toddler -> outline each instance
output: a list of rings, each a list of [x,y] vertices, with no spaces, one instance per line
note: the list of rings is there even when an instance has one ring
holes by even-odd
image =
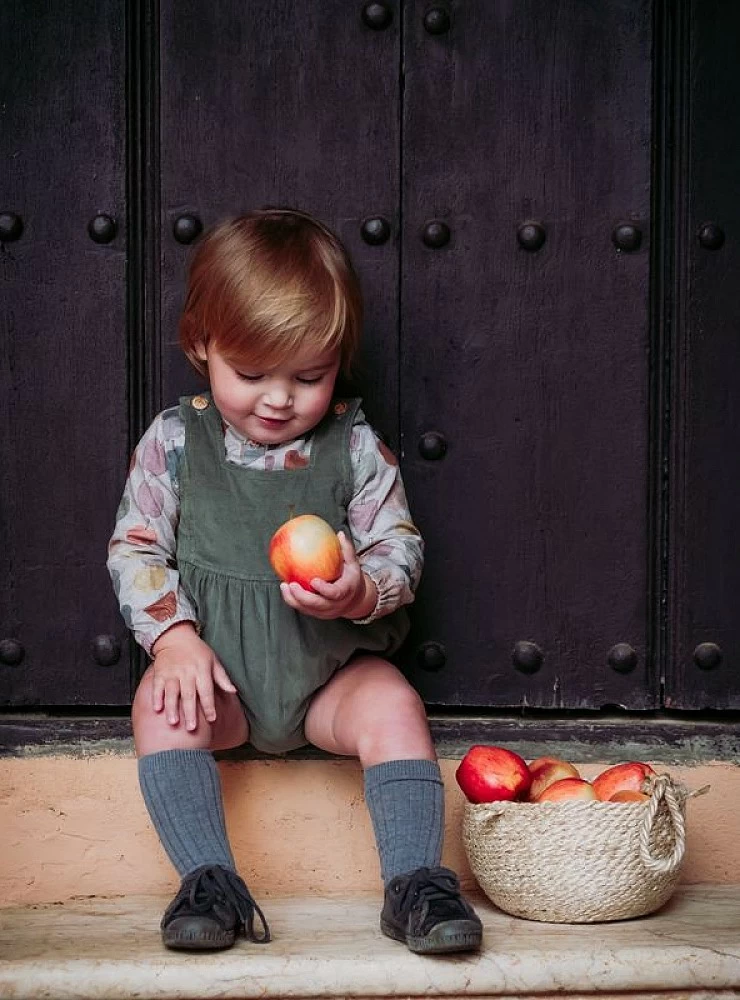
[[[356,399],[335,399],[334,386],[340,370],[348,371],[358,344],[363,309],[357,279],[340,241],[325,227],[304,213],[269,208],[219,224],[198,245],[191,264],[180,334],[181,347],[211,388],[158,415],[136,448],[109,548],[108,566],[125,621],[152,660],[134,695],[132,721],[142,795],[157,833],[182,882],[160,925],[164,944],[171,949],[195,950],[229,948],[241,932],[251,941],[269,942],[268,924],[236,869],[225,826],[220,783],[213,752],[250,743],[260,752],[280,754],[310,743],[330,753],[359,757],[385,887],[381,931],[419,953],[462,952],[480,947],[482,923],[462,895],[456,874],[440,865],[444,818],[443,786],[422,700],[388,658],[408,632],[405,605],[412,602],[422,568],[422,541],[410,515],[396,459],[367,423]],[[271,536],[292,514],[316,513],[338,531],[344,562],[340,577],[332,583],[314,579],[310,590],[278,581],[266,557]]]

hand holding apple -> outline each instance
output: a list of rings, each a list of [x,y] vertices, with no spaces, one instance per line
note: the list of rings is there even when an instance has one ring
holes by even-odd
[[[268,553],[270,562],[277,575],[285,582],[298,582],[305,590],[311,590],[311,581],[316,578],[328,581],[336,580],[340,576],[342,568],[342,554],[338,537],[329,524],[317,515],[306,514],[291,518],[279,527],[270,541]]]
[[[296,611],[324,620],[343,618],[359,620],[371,615],[377,603],[377,589],[372,579],[362,571],[353,546],[342,531],[334,537],[338,544],[340,561],[338,577],[328,580],[319,575],[302,574],[284,578],[280,588],[284,601]]]

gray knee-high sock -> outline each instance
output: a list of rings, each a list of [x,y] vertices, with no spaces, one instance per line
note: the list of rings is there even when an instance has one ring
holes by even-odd
[[[181,877],[201,866],[215,864],[235,870],[235,864],[226,833],[220,780],[215,760],[210,751],[173,749],[140,757],[138,764],[139,778],[144,800],[153,824],[170,859]]]
[[[444,788],[438,762],[422,759],[410,760],[394,760],[369,767],[364,771],[365,796],[374,829],[384,885],[396,876],[407,873],[421,867],[437,867],[440,862],[444,829]]]

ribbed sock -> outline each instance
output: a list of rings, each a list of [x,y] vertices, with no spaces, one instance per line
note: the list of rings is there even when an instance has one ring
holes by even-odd
[[[364,771],[365,796],[374,829],[384,885],[398,875],[407,873],[421,867],[437,867],[440,862],[444,829],[444,788],[438,762],[424,759],[410,760],[394,760],[369,767]]]
[[[166,852],[181,877],[201,866],[215,864],[235,870],[235,862],[230,848],[226,831],[220,780],[215,760],[209,750],[185,750],[175,749],[153,753],[140,758],[138,764],[140,786],[149,815]]]

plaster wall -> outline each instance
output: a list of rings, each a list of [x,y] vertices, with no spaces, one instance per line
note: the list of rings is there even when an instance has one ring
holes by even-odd
[[[130,753],[80,757],[21,757],[0,759],[0,905],[61,901],[76,897],[168,893],[175,889],[178,881],[150,825],[138,788],[136,761]],[[328,895],[379,891],[379,871],[370,822],[364,805],[361,768],[355,760],[257,760],[220,763],[228,827],[239,868],[257,899],[297,894]],[[740,767],[720,762],[687,767],[667,767],[656,762],[656,770],[667,771],[693,789],[710,784],[710,793],[689,801],[687,809],[687,853],[683,880],[690,883],[740,883]],[[465,885],[473,885],[460,840],[463,799],[453,776],[458,760],[441,760],[447,798],[447,834],[443,862],[459,872]],[[582,774],[589,779],[609,764],[579,764]]]

